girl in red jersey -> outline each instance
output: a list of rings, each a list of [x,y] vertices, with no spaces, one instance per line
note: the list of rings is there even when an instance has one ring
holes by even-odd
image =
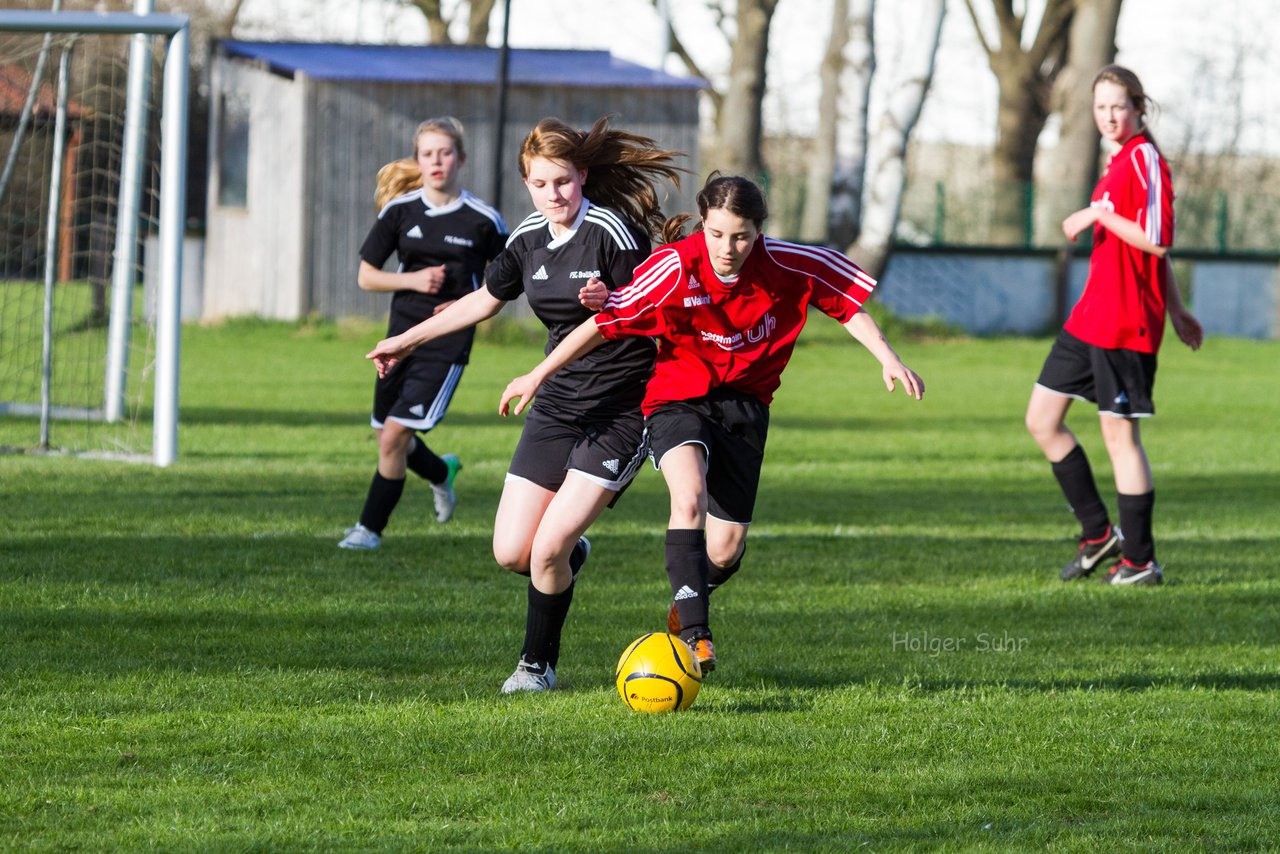
[[[1063,581],[1087,576],[1105,559],[1123,555],[1103,580],[1112,584],[1159,584],[1163,571],[1155,560],[1152,524],[1154,493],[1150,466],[1141,442],[1138,419],[1154,415],[1152,394],[1166,311],[1179,338],[1194,350],[1203,342],[1201,324],[1183,307],[1172,274],[1169,252],[1173,237],[1173,191],[1169,169],[1145,126],[1148,99],[1136,74],[1125,68],[1109,64],[1096,75],[1092,87],[1094,117],[1101,136],[1117,149],[1093,192],[1090,206],[1070,214],[1061,224],[1070,240],[1092,226],[1094,243],[1085,288],[1045,362],[1026,409],[1027,428],[1051,464],[1055,476],[1083,529],[1077,555],[1061,571]],[[1064,421],[1074,398],[1097,404],[1102,434],[1114,471],[1120,527],[1112,526],[1082,447]]]
[[[837,320],[881,362],[884,383],[891,392],[898,381],[913,398],[921,399],[925,384],[892,350],[872,317],[860,309],[876,283],[846,257],[829,249],[792,244],[760,235],[768,211],[760,188],[744,178],[712,176],[697,196],[701,230],[678,240],[687,215],[668,221],[662,234],[668,242],[637,268],[630,284],[611,293],[600,312],[577,328],[531,372],[510,382],[502,398],[499,411],[519,413],[557,370],[607,341],[645,335],[659,340],[657,361],[642,404],[650,452],[670,492],[670,519],[666,539],[666,565],[674,600],[668,626],[690,644],[704,671],[715,667],[707,605],[708,592],[739,569],[754,505],[769,422],[769,406],[811,305]]]

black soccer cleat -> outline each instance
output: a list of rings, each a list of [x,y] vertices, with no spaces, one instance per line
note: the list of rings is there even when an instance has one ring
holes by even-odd
[[[1123,535],[1118,527],[1111,525],[1104,536],[1095,540],[1086,540],[1082,538],[1076,555],[1061,571],[1060,576],[1063,581],[1070,581],[1090,575],[1100,563],[1109,558],[1119,556],[1122,548]]]

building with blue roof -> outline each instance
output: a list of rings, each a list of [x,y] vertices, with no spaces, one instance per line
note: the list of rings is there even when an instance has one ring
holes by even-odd
[[[246,315],[292,320],[309,315],[385,317],[388,297],[362,291],[356,286],[357,252],[375,215],[373,197],[376,172],[386,162],[411,155],[412,133],[421,120],[438,115],[456,115],[467,128],[468,159],[463,174],[464,187],[496,205],[510,224],[518,222],[532,207],[518,174],[517,149],[531,126],[551,115],[583,128],[604,114],[616,114],[616,126],[656,139],[664,147],[688,152],[687,168],[698,173],[699,93],[707,83],[618,59],[604,50],[509,50],[507,112],[501,152],[496,152],[499,50],[485,47],[221,41],[210,65],[210,168],[200,318]],[[663,201],[667,213],[693,210],[696,178]],[[502,168],[502,199],[494,199],[495,169]]]

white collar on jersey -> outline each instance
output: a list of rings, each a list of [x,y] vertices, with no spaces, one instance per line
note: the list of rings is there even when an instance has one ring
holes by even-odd
[[[572,225],[564,232],[557,236],[549,220],[547,228],[551,231],[552,239],[546,248],[553,249],[570,241],[581,227],[592,204],[589,200],[584,197],[577,215]]]
[[[421,198],[428,216],[437,216],[453,212],[459,209],[464,203],[467,196],[469,195],[467,190],[462,189],[457,197],[445,205],[438,206],[433,205],[427,198],[424,190]]]

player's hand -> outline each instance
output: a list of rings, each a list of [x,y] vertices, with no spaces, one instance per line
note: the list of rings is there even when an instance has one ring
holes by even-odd
[[[398,335],[379,341],[371,351],[364,357],[374,362],[380,378],[385,378],[396,364],[403,360],[413,349],[405,346]]]
[[[608,297],[609,293],[607,286],[598,278],[592,276],[581,289],[578,296],[581,304],[595,313],[602,309]]]
[[[454,304],[458,300],[450,300],[440,304],[435,308],[433,312],[433,316],[440,313],[448,307]]]
[[[925,385],[922,378],[900,361],[887,363],[883,367],[882,376],[888,391],[892,393],[895,389],[895,382],[900,382],[905,392],[917,400],[921,400],[925,390]]]
[[[512,380],[505,389],[500,401],[499,411],[500,415],[519,414],[526,408],[536,395],[541,383],[531,374],[526,374]],[[510,402],[518,397],[519,401],[513,408],[509,406]]]
[[[1069,240],[1075,242],[1078,235],[1095,224],[1097,220],[1097,212],[1092,208],[1084,208],[1074,212],[1064,219],[1062,223],[1062,231]]]
[[[409,273],[403,274],[411,287],[407,288],[426,294],[434,294],[439,292],[444,286],[446,279],[445,265],[433,266]]]
[[[1203,345],[1204,332],[1202,326],[1194,315],[1184,309],[1177,311],[1170,311],[1169,316],[1174,329],[1180,340],[1194,351],[1199,349]]]

